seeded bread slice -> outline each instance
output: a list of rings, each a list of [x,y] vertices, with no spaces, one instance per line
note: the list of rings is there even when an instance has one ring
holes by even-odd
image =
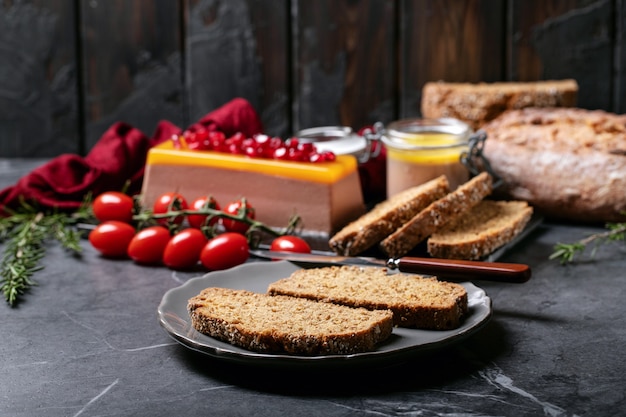
[[[334,252],[346,256],[354,256],[377,244],[426,207],[449,192],[449,184],[447,178],[443,175],[424,184],[406,190],[393,196],[377,205],[370,211],[346,226],[332,237],[329,242],[330,247]]]
[[[522,231],[532,216],[533,210],[525,201],[498,201],[484,200],[463,215],[448,224],[429,238],[427,244],[428,251],[433,257],[455,259],[477,260],[486,256],[512,239]]]
[[[393,325],[392,312],[387,310],[370,311],[363,308],[355,308],[285,296],[271,296],[248,291],[212,287],[204,290],[198,295],[189,300],[188,309],[193,327],[198,331],[215,338],[252,351],[309,355],[351,354],[373,350],[378,343],[383,341],[391,335]]]
[[[389,274],[386,268],[349,266],[334,266],[328,267],[298,270],[289,277],[270,284],[268,293],[274,295],[283,295],[298,297],[356,307],[364,307],[368,309],[392,310],[394,324],[398,326],[427,329],[453,329],[459,327],[463,317],[468,311],[467,290],[460,284],[439,281],[435,278],[399,273]]]
[[[445,225],[476,205],[492,192],[493,186],[493,179],[487,172],[482,172],[467,182],[445,196],[434,202],[415,216],[396,231],[381,242],[379,246],[389,257],[398,258],[404,255],[425,239]]]

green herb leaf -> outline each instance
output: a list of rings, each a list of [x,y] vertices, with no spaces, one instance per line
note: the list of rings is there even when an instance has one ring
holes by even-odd
[[[554,252],[550,255],[549,259],[558,259],[563,264],[572,263],[576,256],[581,254],[592,244],[594,245],[591,251],[591,255],[592,259],[600,246],[610,242],[626,241],[626,222],[622,223],[608,223],[605,228],[608,229],[603,232],[592,234],[585,238],[573,243],[557,243],[554,247]]]

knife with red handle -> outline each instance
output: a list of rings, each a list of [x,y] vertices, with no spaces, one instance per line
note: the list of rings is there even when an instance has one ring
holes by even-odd
[[[531,276],[531,270],[529,266],[524,264],[495,262],[490,262],[428,258],[406,257],[388,261],[388,266],[392,268],[396,267],[399,271],[434,275],[443,279],[454,280],[478,280],[495,281],[513,283],[523,283],[528,281]]]
[[[531,270],[529,266],[524,264],[495,262],[456,260],[432,258],[404,257],[397,259],[384,260],[370,257],[351,257],[322,253],[310,253],[278,252],[263,250],[250,250],[251,254],[258,257],[275,260],[285,260],[298,263],[325,265],[340,265],[383,266],[393,270],[396,269],[402,272],[416,273],[436,276],[442,280],[457,281],[469,281],[478,280],[511,283],[525,283],[531,278]]]

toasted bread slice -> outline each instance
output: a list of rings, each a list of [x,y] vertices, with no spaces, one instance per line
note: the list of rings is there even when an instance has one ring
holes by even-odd
[[[522,231],[532,216],[533,210],[525,201],[498,201],[484,200],[464,214],[448,224],[443,228],[429,237],[427,244],[428,252],[434,257],[456,259],[477,260],[483,258],[508,242]]]
[[[188,309],[193,327],[198,331],[218,339],[252,351],[309,355],[351,354],[373,350],[377,344],[390,336],[393,327],[392,312],[387,310],[370,311],[363,308],[354,308],[326,303],[321,303],[301,298],[260,294],[244,290],[237,290],[211,287],[204,290],[198,295],[189,300]]]
[[[393,196],[377,205],[370,211],[346,226],[332,237],[329,242],[330,247],[334,252],[346,256],[356,255],[377,244],[426,207],[449,192],[449,184],[447,178],[443,175],[424,184],[406,190]]]
[[[380,243],[380,248],[389,256],[395,258],[403,256],[428,237],[445,225],[476,205],[492,192],[493,186],[493,179],[488,173],[482,172],[450,193],[431,204]]]
[[[386,268],[349,266],[333,266],[320,268],[298,270],[289,277],[270,284],[267,293],[275,295],[285,295],[375,310],[380,309],[393,311],[394,324],[398,326],[428,329],[451,329],[459,327],[463,317],[468,311],[467,290],[460,284],[439,281],[435,278],[401,273],[389,274]]]

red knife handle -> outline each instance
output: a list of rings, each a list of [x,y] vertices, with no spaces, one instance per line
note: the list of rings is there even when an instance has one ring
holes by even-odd
[[[394,263],[400,271],[432,275],[436,276],[443,280],[460,280],[464,281],[479,280],[513,283],[523,283],[529,280],[531,276],[531,270],[528,265],[512,263],[489,262],[427,258],[404,257],[394,261],[389,261]]]

